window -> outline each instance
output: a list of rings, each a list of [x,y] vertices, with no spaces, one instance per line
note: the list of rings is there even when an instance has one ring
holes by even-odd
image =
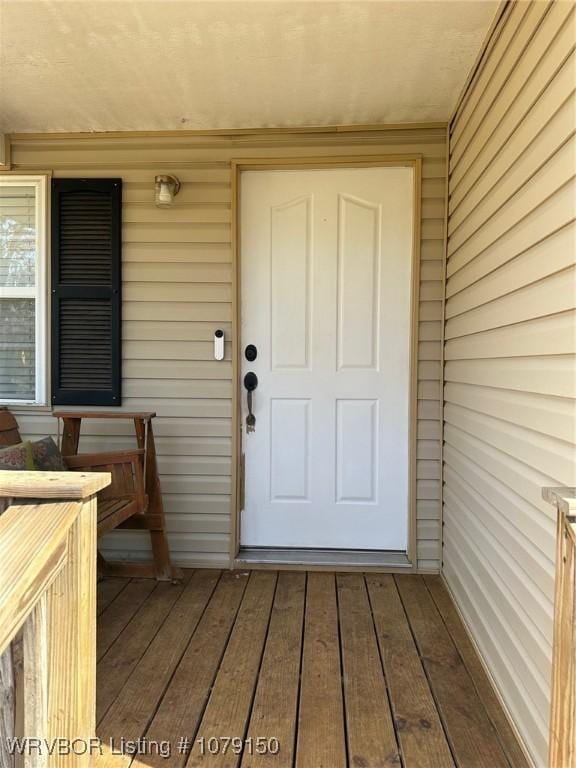
[[[45,231],[46,179],[42,176],[23,176],[8,175],[0,177],[0,402],[12,402],[46,404],[45,372],[46,368],[45,279]]]

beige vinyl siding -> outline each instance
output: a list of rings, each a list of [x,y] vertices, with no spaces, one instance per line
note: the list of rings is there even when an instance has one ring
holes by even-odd
[[[212,333],[221,326],[229,339],[232,329],[231,160],[256,157],[353,156],[419,154],[423,156],[421,266],[418,379],[417,510],[418,566],[428,569],[440,568],[440,377],[445,169],[445,130],[440,128],[398,130],[292,133],[276,132],[244,135],[120,136],[13,137],[12,147],[13,171],[24,173],[46,169],[59,177],[123,177],[123,408],[127,410],[155,410],[158,414],[155,425],[170,544],[178,564],[226,566],[229,561],[232,423],[232,383],[231,348],[227,343],[225,362],[213,361]],[[81,448],[130,445],[130,425],[115,426],[93,422],[85,425]],[[153,203],[154,174],[174,173],[183,184],[172,209],[156,209]],[[143,534],[119,531],[108,538],[107,548],[125,556],[140,558],[149,550]],[[55,430],[50,415],[26,411],[17,414],[25,434],[41,436]]]
[[[553,509],[541,499],[541,486],[575,484],[575,310],[576,305],[575,238],[574,4],[566,2],[512,2],[505,9],[450,127],[449,230],[445,313],[444,510],[443,571],[507,707],[538,768],[546,767],[551,667],[555,530]]]

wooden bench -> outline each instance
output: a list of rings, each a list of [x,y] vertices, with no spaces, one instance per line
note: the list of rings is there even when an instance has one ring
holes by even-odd
[[[98,537],[121,525],[133,515],[145,512],[148,507],[148,497],[144,489],[143,468],[144,450],[139,450],[65,456],[66,466],[72,471],[95,472],[109,472],[112,476],[112,484],[98,495],[98,510],[97,515]]]
[[[98,494],[97,533],[101,536],[116,528],[142,530],[149,530],[153,556],[153,563],[109,563],[100,552],[98,556],[99,572],[104,575],[154,577],[160,580],[169,580],[180,578],[181,572],[172,566],[165,529],[163,505],[158,474],[152,424],[155,413],[101,412],[57,412],[52,415],[62,420],[64,426],[61,449],[67,468],[72,471],[87,472],[109,472],[112,478],[112,483]],[[78,448],[82,418],[118,420],[125,419],[133,420],[138,448],[131,450],[78,454]],[[22,442],[17,421],[8,409],[0,409],[0,446],[10,446]]]

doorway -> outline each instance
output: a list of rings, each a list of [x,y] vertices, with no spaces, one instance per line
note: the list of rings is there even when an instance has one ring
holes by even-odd
[[[240,349],[241,437],[244,462],[240,541],[243,548],[282,549],[407,552],[410,496],[413,289],[414,196],[415,172],[412,166],[242,171],[240,183],[240,278],[241,308]]]

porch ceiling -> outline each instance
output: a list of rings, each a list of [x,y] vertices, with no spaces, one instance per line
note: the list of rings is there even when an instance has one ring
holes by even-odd
[[[408,2],[349,0],[345,2],[301,1],[281,2],[196,2],[192,0],[76,0],[0,0],[0,132],[208,129],[434,121],[447,120],[498,6],[497,0]]]

